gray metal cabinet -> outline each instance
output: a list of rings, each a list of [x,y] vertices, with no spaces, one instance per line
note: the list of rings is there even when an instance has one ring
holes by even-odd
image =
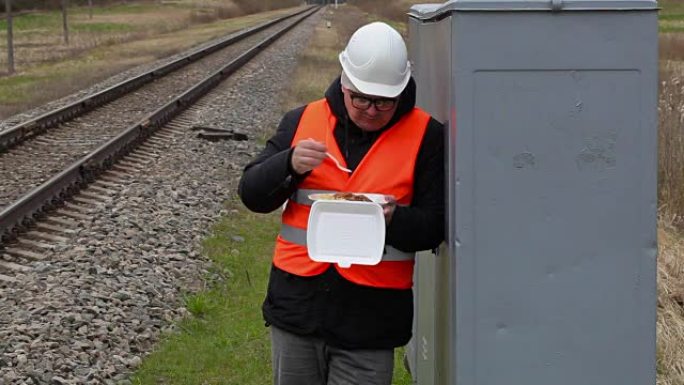
[[[441,4],[419,5],[410,9],[409,48],[418,84],[418,104],[447,125],[448,231],[446,247],[438,256],[422,255],[417,262],[415,331],[408,358],[417,385],[638,385],[655,384],[657,105],[657,6],[653,1],[517,1],[457,0]]]

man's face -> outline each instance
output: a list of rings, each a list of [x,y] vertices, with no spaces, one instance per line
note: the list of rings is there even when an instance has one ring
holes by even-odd
[[[344,98],[344,103],[350,119],[363,131],[378,131],[390,121],[397,108],[398,102],[398,98],[385,98],[362,94],[350,90],[345,87],[342,87]]]

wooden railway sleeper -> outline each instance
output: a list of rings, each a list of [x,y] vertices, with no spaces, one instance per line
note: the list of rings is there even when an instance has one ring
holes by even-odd
[[[130,158],[128,156],[123,159],[119,161],[119,165],[120,165],[131,168],[143,168],[151,162],[147,161],[142,161]]]
[[[45,256],[31,251],[24,250],[20,248],[10,246],[4,249],[5,254],[15,257],[21,258],[34,261],[40,261],[45,259]]]
[[[160,148],[164,148],[168,146],[170,143],[170,141],[161,139],[154,138],[150,138],[144,143],[146,144],[153,147],[155,146]]]
[[[65,209],[71,210],[73,211],[84,214],[88,214],[92,212],[93,208],[85,207],[81,205],[75,204],[69,201],[65,201],[63,207]]]
[[[177,140],[178,139],[177,137],[172,135],[157,134],[152,137],[155,139],[160,139],[164,141],[164,143],[171,143]]]
[[[142,163],[148,163],[153,162],[157,159],[156,158],[150,157],[136,151],[127,155],[127,158],[138,161]]]
[[[108,195],[101,195],[97,193],[94,191],[83,190],[78,194],[85,198],[87,198],[95,202],[104,202],[109,201],[111,197]],[[87,188],[90,189],[90,186]]]
[[[99,189],[105,192],[109,193],[111,189],[120,187],[120,184],[118,180],[113,182],[109,180],[104,178],[105,176],[106,175],[101,175],[99,179],[97,181],[90,185],[90,187],[94,187],[95,189]]]
[[[17,279],[13,277],[8,276],[3,274],[0,274],[0,282],[12,283],[16,283],[17,281]]]
[[[177,129],[169,129],[165,131],[169,133],[180,137],[181,137],[187,133],[187,126],[185,127],[180,127]]]
[[[142,144],[137,148],[145,150],[149,149],[158,152],[160,152],[164,151],[167,146],[163,143],[154,143],[150,141],[146,141],[146,142]]]
[[[153,160],[147,159],[141,159],[133,154],[132,150],[131,152],[130,152],[126,155],[122,157],[119,161],[119,164],[127,165],[129,166],[133,166],[141,164],[147,164],[151,162]]]
[[[74,211],[63,208],[57,208],[56,212],[62,215],[73,219],[80,220],[85,220],[89,221],[92,220],[92,217],[79,212],[74,212]]]
[[[20,273],[27,272],[32,270],[30,267],[12,262],[0,260],[0,270],[5,269],[3,270],[8,270],[12,271],[16,273]],[[0,280],[2,280],[2,275],[0,275]]]
[[[42,242],[29,239],[25,238],[27,237],[19,237],[17,240],[17,244],[20,245],[27,247],[30,249],[52,250],[56,247],[53,245]]]
[[[96,181],[91,184],[83,192],[90,194],[97,194],[100,196],[110,196],[111,192],[109,189],[102,187],[96,183],[99,181]]]
[[[132,167],[122,164],[119,162],[112,167],[112,170],[119,172],[119,171],[122,172],[126,173],[135,174],[139,173],[141,170],[138,168]]]
[[[110,169],[101,175],[101,179],[107,180],[112,182],[121,184],[124,183],[129,180],[131,175],[130,175],[126,173]]]
[[[26,233],[26,235],[32,237],[59,244],[66,244],[69,238],[58,235],[45,232],[38,230],[33,230]]]
[[[93,206],[97,207],[98,205],[102,204],[102,202],[98,200],[88,199],[87,197],[81,196],[84,194],[80,193],[70,198],[74,201],[79,203]]]
[[[78,222],[75,222],[70,219],[55,215],[51,215],[45,218],[45,221],[50,222],[64,226],[72,227],[76,227],[78,224]]]
[[[75,230],[69,229],[62,227],[58,226],[54,226],[50,224],[42,222],[36,224],[36,231],[42,231],[40,232],[51,231],[56,233],[67,234],[75,234],[76,232]]]
[[[163,152],[164,149],[162,148],[149,146],[145,144],[142,145],[138,147],[138,151],[140,151],[147,156],[160,156]]]

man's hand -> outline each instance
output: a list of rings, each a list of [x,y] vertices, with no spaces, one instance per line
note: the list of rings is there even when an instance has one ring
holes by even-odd
[[[396,207],[396,201],[395,197],[390,195],[385,195],[386,202],[381,205],[383,209],[383,213],[385,218],[386,224],[390,224],[394,211]]]
[[[325,158],[327,149],[325,145],[312,139],[306,139],[297,143],[293,151],[292,158],[291,157],[292,168],[297,174],[302,175],[309,171],[310,171],[319,166]]]

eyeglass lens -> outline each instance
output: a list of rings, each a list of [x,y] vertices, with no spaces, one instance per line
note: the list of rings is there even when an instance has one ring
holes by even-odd
[[[369,98],[365,96],[357,95],[351,95],[351,97],[353,106],[360,109],[364,110],[370,108],[372,103],[378,111],[386,111],[392,109],[396,103],[396,99],[386,98]]]

